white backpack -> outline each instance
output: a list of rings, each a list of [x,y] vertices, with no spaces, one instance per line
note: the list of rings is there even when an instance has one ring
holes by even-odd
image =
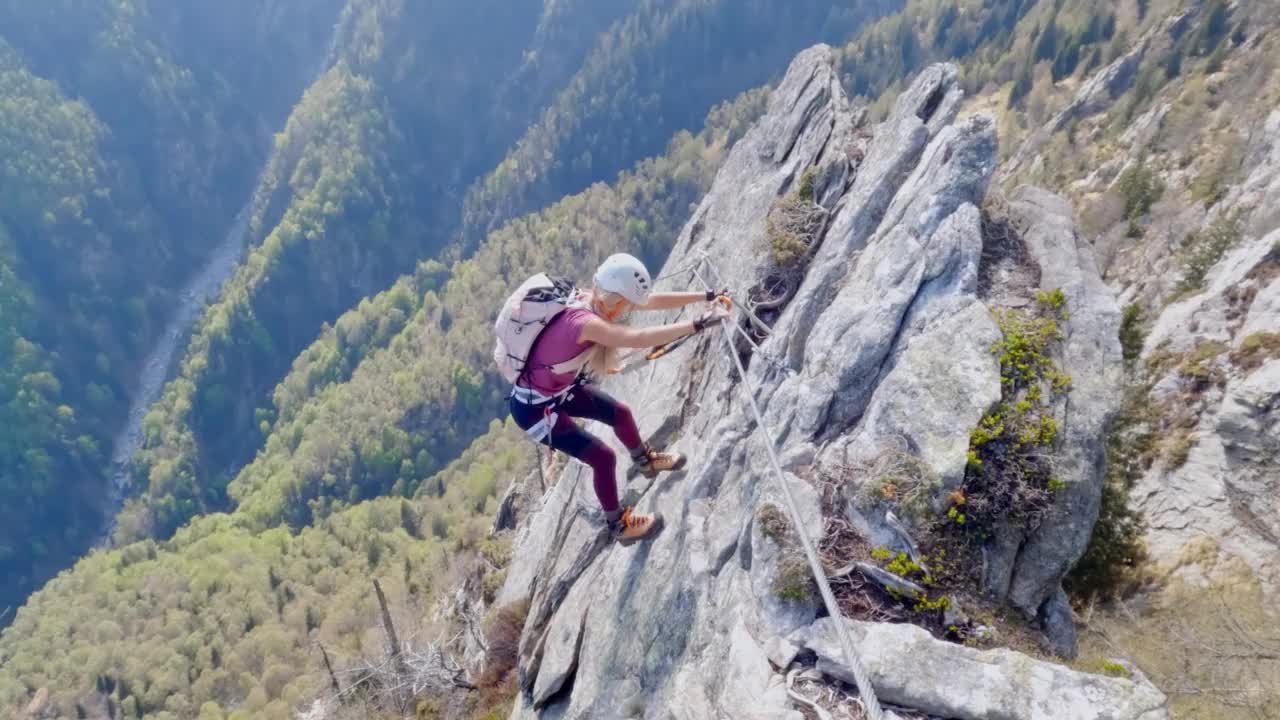
[[[540,273],[528,279],[506,300],[495,322],[496,345],[492,354],[500,372],[508,382],[515,384],[526,371],[528,360],[538,335],[562,311],[581,302],[584,296],[569,279]],[[579,370],[586,364],[591,352],[589,349],[578,356],[549,368],[558,375]]]

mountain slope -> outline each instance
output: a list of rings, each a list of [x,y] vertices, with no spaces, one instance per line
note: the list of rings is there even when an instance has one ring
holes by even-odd
[[[658,255],[704,190],[728,151],[730,132],[760,112],[763,92],[753,92],[711,114],[703,134],[674,137],[669,155],[643,162],[612,186],[600,185],[496,232],[472,258],[447,269],[433,265],[343,317],[314,344],[279,390],[280,416],[261,455],[232,485],[237,511],[195,518],[163,543],[148,539],[90,555],[32,596],[0,638],[0,712],[18,715],[44,690],[49,713],[71,717],[78,706],[109,718],[113,707],[146,719],[194,717],[208,702],[235,718],[286,718],[326,687],[314,644],[322,641],[340,667],[353,667],[377,654],[381,641],[366,632],[376,618],[366,579],[380,577],[405,624],[435,630],[426,613],[464,576],[474,553],[495,550],[482,540],[509,477],[526,474],[531,455],[518,431],[475,406],[496,391],[494,378],[456,370],[481,366],[489,351],[486,308],[500,303],[514,278],[553,263],[566,272],[588,273],[594,260],[614,250],[601,241],[625,235],[628,220],[643,221],[654,233],[632,233],[633,250]],[[452,443],[461,460],[448,464],[430,455],[446,457]],[[530,241],[532,237],[560,239],[549,248]],[[469,453],[470,436],[488,431]],[[384,328],[364,327],[366,313]],[[420,434],[415,423],[442,429]],[[444,308],[453,308],[454,319],[443,321]]]
[[[389,2],[351,4],[344,15],[335,67],[296,109],[258,193],[250,229],[256,248],[223,296],[202,322],[177,378],[153,410],[135,474],[145,494],[125,513],[122,540],[151,535],[162,537],[199,512],[230,507],[224,488],[262,445],[258,427],[269,411],[270,391],[322,326],[363,297],[385,287],[424,258],[441,258],[461,219],[467,242],[449,249],[448,258],[462,258],[486,232],[514,215],[508,211],[477,224],[458,212],[459,189],[497,161],[506,138],[515,138],[533,117],[507,117],[515,108],[490,111],[511,88],[500,80],[518,76],[531,60],[517,52],[531,42],[535,53],[567,31],[557,25],[572,8],[524,2],[498,12],[485,3],[429,9]],[[729,13],[729,5],[650,2],[600,37],[592,51],[543,117],[567,140],[591,142],[639,133],[645,140],[608,147],[608,162],[569,182],[547,176],[537,203],[507,203],[523,214],[598,180],[609,180],[641,158],[658,152],[680,127],[694,127],[715,103],[761,81],[800,44],[860,25],[865,11],[806,5],[791,12],[786,33],[773,33],[774,5]],[[587,92],[617,106],[606,111],[612,129],[559,119]],[[661,122],[637,122],[632,105],[656,102],[664,108]],[[531,87],[520,107],[538,111],[543,92]],[[693,62],[701,81],[667,82]],[[590,29],[610,16],[603,10],[584,19]],[[520,189],[494,190],[497,199],[519,197]],[[549,54],[549,59],[576,55],[571,46]],[[484,418],[469,419],[468,428],[484,429]]]
[[[869,3],[775,2],[741,3],[680,0],[644,0],[635,12],[618,21],[601,37],[581,67],[494,170],[469,190],[464,207],[464,241],[472,242],[508,218],[544,206],[558,196],[610,177],[628,164],[628,159],[654,153],[676,129],[692,127],[714,103],[769,80],[794,52],[812,42],[845,38],[867,21],[897,8],[896,0]]]
[[[277,2],[268,17],[262,8],[148,8],[132,1],[77,10],[64,3],[4,3],[0,10],[0,136],[5,162],[0,178],[0,259],[13,291],[0,308],[0,358],[8,368],[0,385],[0,404],[6,407],[0,464],[0,568],[7,580],[0,592],[0,606],[16,602],[96,539],[109,499],[108,463],[117,429],[123,423],[150,347],[161,338],[180,288],[227,233],[245,198],[262,152],[264,134],[325,53],[327,3]],[[275,56],[268,72],[255,72],[268,52]],[[209,53],[214,43],[236,50],[231,55]]]
[[[134,474],[146,495],[128,509],[123,537],[166,536],[200,512],[228,507],[225,486],[261,443],[256,411],[269,405],[269,393],[299,351],[312,341],[321,325],[413,268],[419,258],[439,253],[448,236],[449,195],[446,187],[478,160],[470,156],[486,132],[483,126],[467,124],[459,110],[486,103],[489,86],[517,61],[524,19],[539,5],[530,1],[505,11],[502,25],[482,21],[494,10],[485,3],[428,8],[392,2],[350,3],[339,29],[335,64],[311,86],[293,111],[255,195],[249,226],[251,251],[218,300],[201,319],[176,378],[150,413]],[[470,74],[448,71],[465,65]]]

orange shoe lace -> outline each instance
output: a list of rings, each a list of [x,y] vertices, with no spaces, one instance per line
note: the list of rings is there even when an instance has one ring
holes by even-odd
[[[633,517],[632,512],[633,508],[629,507],[624,509],[623,513],[620,519],[623,528],[637,527],[645,523],[644,520]]]

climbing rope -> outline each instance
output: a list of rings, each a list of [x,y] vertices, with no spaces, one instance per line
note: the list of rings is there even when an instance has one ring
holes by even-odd
[[[842,651],[847,665],[853,674],[860,697],[870,720],[883,720],[884,714],[867,675],[854,649],[847,622],[833,594],[816,552],[815,546],[806,529],[774,448],[773,433],[768,429],[743,365],[733,344],[730,326],[722,326],[724,341],[729,355],[737,368],[744,392],[754,415],[772,466],[773,471],[783,495],[793,525],[799,538],[829,616],[835,621]],[[709,291],[714,287],[697,270],[695,265],[694,273]],[[702,259],[710,270],[721,277],[705,254]]]

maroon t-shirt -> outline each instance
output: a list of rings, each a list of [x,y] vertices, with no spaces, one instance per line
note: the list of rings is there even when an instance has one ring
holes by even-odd
[[[595,315],[588,310],[579,308],[569,308],[559,313],[539,335],[528,361],[529,370],[521,384],[545,395],[555,395],[570,386],[577,377],[577,371],[557,375],[547,367],[571,360],[593,346],[592,342],[579,343],[578,339],[584,325]]]

